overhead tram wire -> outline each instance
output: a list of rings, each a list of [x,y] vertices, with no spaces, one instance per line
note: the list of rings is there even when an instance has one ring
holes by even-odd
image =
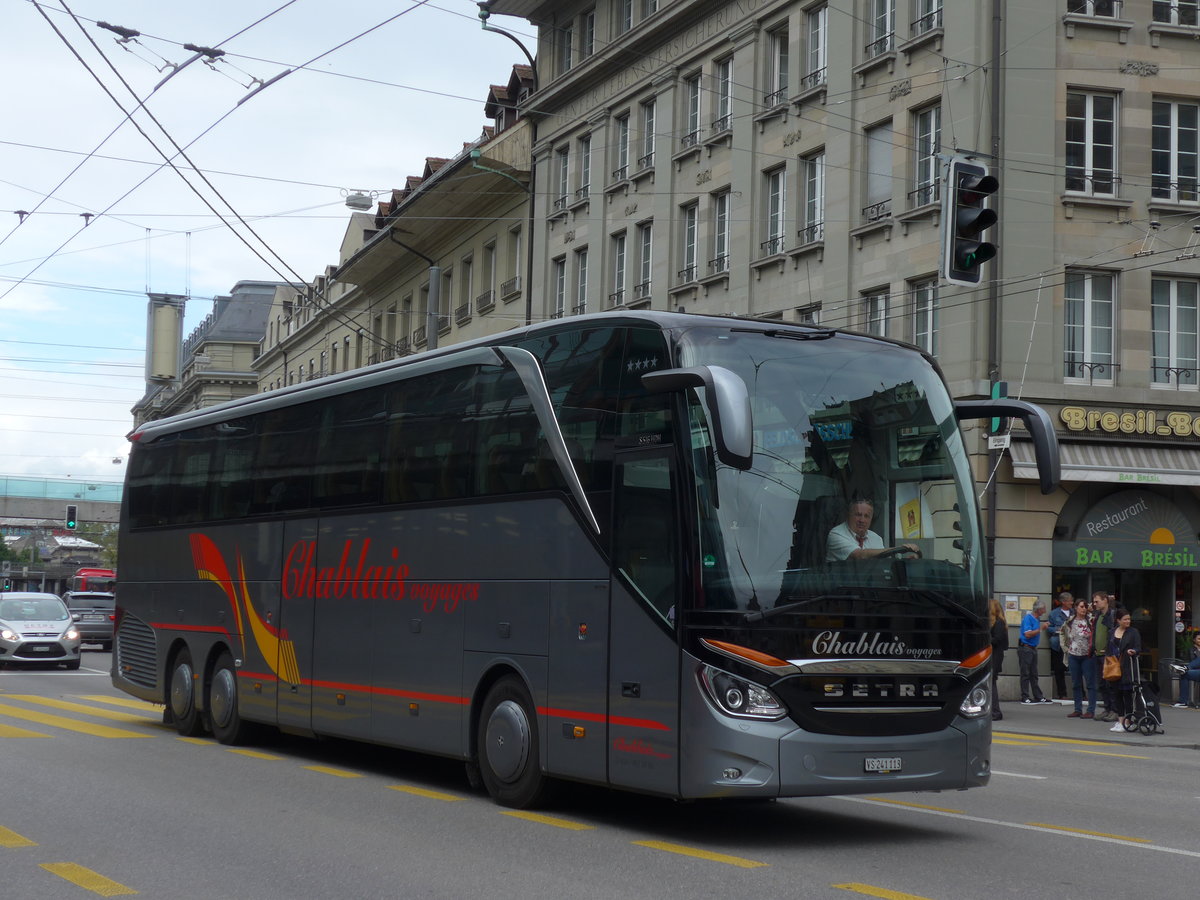
[[[293,284],[306,282],[244,219],[188,157],[186,150],[236,110],[235,106],[184,147],[180,146],[148,108],[145,112],[188,164],[238,220],[255,238],[294,278],[289,279],[236,229],[226,222],[231,232],[272,271],[284,281]],[[211,211],[225,222],[224,217],[179,169],[167,155],[135,121],[134,125],[143,136],[164,159],[164,165],[170,167]],[[347,325],[360,331],[381,347],[389,346],[386,340],[333,306],[322,293],[320,299],[329,313]],[[307,66],[425,4],[428,0],[420,0],[410,7],[309,60]],[[124,108],[112,93],[43,11],[38,7],[44,17],[84,67],[119,108]],[[136,98],[136,94],[87,32],[64,1],[64,7],[96,51],[114,73],[128,92]],[[291,71],[279,74],[239,101],[239,106],[267,85],[276,82]],[[122,199],[143,183],[145,179],[120,198]],[[314,294],[314,303],[319,299]]]

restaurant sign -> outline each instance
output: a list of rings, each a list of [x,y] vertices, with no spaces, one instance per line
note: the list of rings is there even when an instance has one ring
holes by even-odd
[[[1074,541],[1054,541],[1053,558],[1055,566],[1077,568],[1093,567],[1125,569],[1194,569],[1200,566],[1200,547],[1195,529],[1184,514],[1170,501],[1146,491],[1130,490],[1115,493],[1103,499],[1084,514],[1075,530]]]

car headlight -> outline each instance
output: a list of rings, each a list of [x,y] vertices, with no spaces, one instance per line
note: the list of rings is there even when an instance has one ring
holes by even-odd
[[[978,718],[990,714],[991,702],[990,675],[972,687],[960,705],[959,714],[967,718]]]
[[[721,711],[729,715],[738,717],[773,720],[783,718],[787,712],[786,708],[767,688],[708,665],[702,665],[699,670],[699,677],[709,697]]]
[[[19,640],[19,635],[11,629],[5,628],[0,631],[0,638],[7,641],[12,641],[14,642]]]
[[[74,640],[80,638],[80,633],[76,627],[71,626],[64,632],[63,637],[68,640]]]

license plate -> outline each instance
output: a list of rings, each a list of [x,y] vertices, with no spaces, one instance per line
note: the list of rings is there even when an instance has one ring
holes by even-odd
[[[27,652],[36,653],[47,653],[51,652],[51,648],[47,646],[32,646],[27,648]]]
[[[104,617],[98,614],[87,614],[82,617],[81,621],[96,622],[103,621]]]
[[[901,771],[902,767],[902,759],[899,757],[869,757],[865,759],[865,772],[871,772],[888,773]]]

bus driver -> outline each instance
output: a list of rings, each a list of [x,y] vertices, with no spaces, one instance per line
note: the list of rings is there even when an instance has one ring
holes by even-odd
[[[904,552],[920,555],[919,547],[912,544],[901,544],[891,548],[885,548],[882,538],[870,529],[873,518],[873,502],[865,498],[857,498],[850,501],[847,507],[846,521],[829,530],[827,540],[826,561],[837,561],[849,559],[863,559]]]

